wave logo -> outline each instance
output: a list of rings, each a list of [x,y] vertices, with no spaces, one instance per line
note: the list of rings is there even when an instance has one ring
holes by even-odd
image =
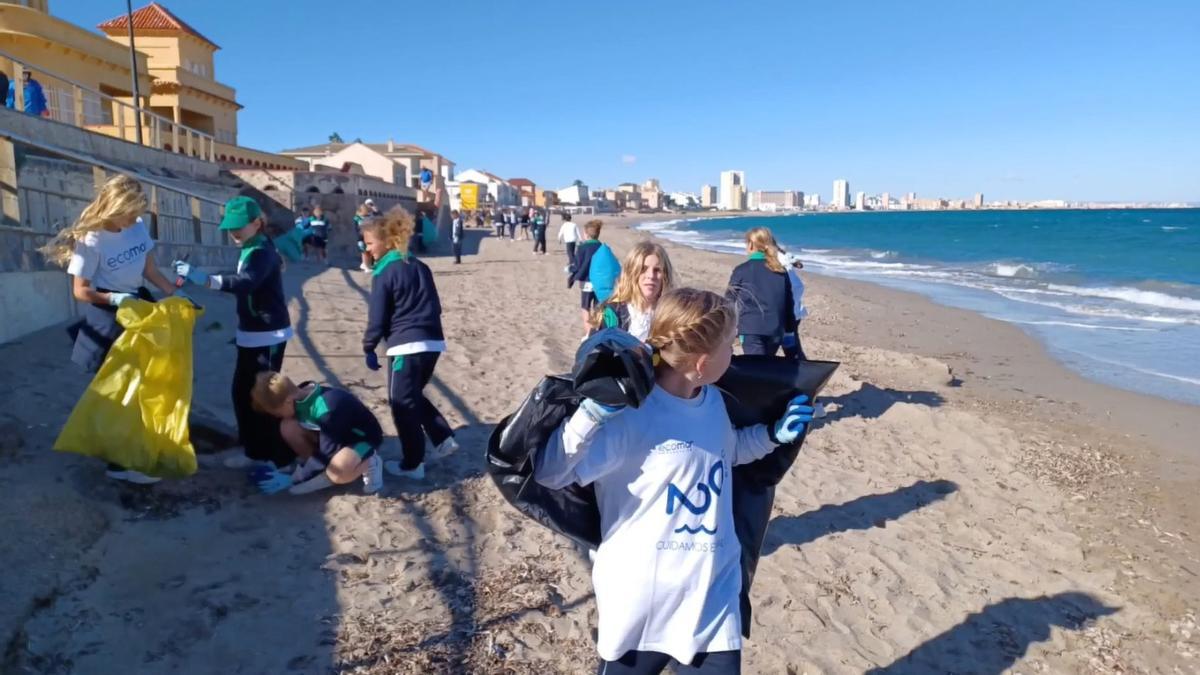
[[[668,516],[673,515],[680,507],[697,516],[704,516],[710,509],[720,495],[723,487],[724,477],[724,466],[723,461],[718,461],[707,471],[707,480],[696,484],[695,489],[699,497],[697,502],[692,502],[687,493],[672,483],[668,484],[666,512]],[[675,533],[702,534],[715,535],[717,530],[716,526],[710,529],[699,523],[693,527],[686,525],[682,525],[674,530]]]

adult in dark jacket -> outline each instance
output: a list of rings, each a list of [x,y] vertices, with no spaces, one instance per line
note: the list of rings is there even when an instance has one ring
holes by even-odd
[[[785,334],[792,331],[796,323],[791,287],[785,269],[779,261],[778,247],[771,231],[763,226],[746,232],[746,244],[749,258],[734,269],[725,295],[735,302],[739,312],[738,331],[744,354],[776,355]]]
[[[386,342],[389,367],[389,402],[404,460],[385,462],[387,473],[417,480],[424,479],[425,436],[433,443],[437,456],[448,454],[459,447],[445,418],[422,393],[432,377],[437,361],[446,348],[442,326],[440,299],[430,269],[410,253],[408,248],[415,226],[413,219],[402,207],[394,207],[385,216],[366,219],[361,227],[367,249],[376,259],[366,330],[362,339],[366,365],[373,371],[381,368],[375,350],[380,341]]]

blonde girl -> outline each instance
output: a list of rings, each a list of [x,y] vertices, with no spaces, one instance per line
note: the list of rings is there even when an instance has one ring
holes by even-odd
[[[370,272],[374,264],[374,260],[370,253],[367,251],[361,230],[361,226],[364,221],[375,213],[373,209],[374,205],[373,201],[369,200],[359,206],[353,219],[356,231],[357,241],[357,246],[361,254],[361,261],[360,270],[364,272]]]
[[[745,239],[748,259],[735,268],[730,279],[726,296],[735,302],[739,312],[738,332],[744,353],[774,355],[780,348],[784,335],[794,330],[796,323],[791,287],[786,270],[779,260],[780,254],[779,248],[771,231],[763,226],[747,231]]]
[[[97,371],[123,329],[116,319],[117,306],[133,298],[154,300],[142,281],[148,281],[166,295],[174,294],[176,287],[157,269],[152,252],[155,244],[141,218],[148,208],[147,199],[139,182],[127,176],[117,175],[106,182],[75,223],[61,231],[41,249],[49,262],[66,267],[72,278],[72,295],[81,305],[81,319],[69,328],[74,340],[71,360],[91,374]],[[145,484],[156,482],[154,478],[110,464],[107,474],[110,478]]]
[[[408,251],[415,227],[412,215],[397,205],[383,216],[366,219],[361,227],[367,251],[375,257],[367,326],[362,340],[366,366],[373,371],[382,368],[375,352],[379,342],[385,342],[388,361],[388,397],[395,426],[401,444],[403,460],[385,462],[387,473],[416,480],[424,479],[425,437],[432,442],[438,457],[459,448],[448,422],[423,393],[446,346],[442,327],[440,300],[431,270]]]
[[[622,262],[621,273],[612,297],[593,311],[591,319],[595,330],[616,327],[626,331],[643,341],[649,337],[650,329],[655,310],[661,296],[672,288],[673,272],[670,260],[664,248],[658,244],[650,241],[642,241],[635,245],[627,254]]]
[[[687,673],[740,673],[740,548],[733,523],[731,470],[734,465],[751,462],[798,438],[813,413],[802,396],[792,400],[778,423],[734,430],[721,394],[713,385],[729,367],[737,324],[737,311],[730,301],[710,292],[687,288],[667,292],[657,306],[648,342],[655,351],[655,388],[638,408],[618,409],[587,399],[553,436],[537,461],[534,479],[551,490],[573,484],[594,485],[600,512],[602,539],[594,558],[593,579],[599,618],[598,648],[601,673],[658,673],[672,665]]]

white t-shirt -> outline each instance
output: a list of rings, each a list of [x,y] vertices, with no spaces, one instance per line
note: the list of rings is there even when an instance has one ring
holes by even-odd
[[[143,276],[147,256],[154,247],[154,242],[140,217],[133,225],[118,232],[99,230],[90,232],[77,242],[67,269],[69,274],[89,281],[93,287],[120,292],[133,293],[143,285]]]
[[[573,243],[578,241],[581,237],[578,225],[572,221],[564,221],[561,226],[558,236],[558,241],[566,243]]]
[[[599,426],[582,409],[566,422],[541,454],[534,478],[547,487],[594,483],[601,517],[602,542],[595,555],[593,582],[599,616],[598,653],[605,660],[617,660],[629,650],[658,651],[687,664],[698,653],[741,649],[739,598],[741,577],[740,546],[733,526],[731,467],[763,457],[775,448],[764,425],[734,431],[719,390],[707,385],[694,399],[680,399],[656,387],[640,408],[626,410]]]
[[[801,320],[807,317],[808,313],[806,308],[803,303],[804,285],[796,269],[792,264],[792,260],[790,256],[781,252],[778,257],[781,264],[786,268],[793,299],[793,307],[794,315],[797,321]]]
[[[629,333],[640,340],[644,342],[648,339],[653,317],[653,309],[642,313],[632,302],[626,304],[627,309],[630,317]]]

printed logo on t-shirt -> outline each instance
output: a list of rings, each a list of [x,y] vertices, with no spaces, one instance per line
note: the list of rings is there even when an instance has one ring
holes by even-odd
[[[144,256],[147,251],[148,243],[144,242],[106,258],[105,263],[109,270],[115,270],[123,266],[137,261]]]
[[[667,494],[666,515],[671,516],[681,507],[692,514],[700,517],[700,521],[693,526],[685,524],[675,529],[675,533],[702,534],[715,535],[718,527],[714,524],[711,529],[703,524],[704,517],[715,505],[721,494],[725,479],[723,461],[718,461],[708,469],[706,480],[695,485],[698,500],[694,501],[689,497],[691,489],[681,489],[673,483],[668,484]]]

